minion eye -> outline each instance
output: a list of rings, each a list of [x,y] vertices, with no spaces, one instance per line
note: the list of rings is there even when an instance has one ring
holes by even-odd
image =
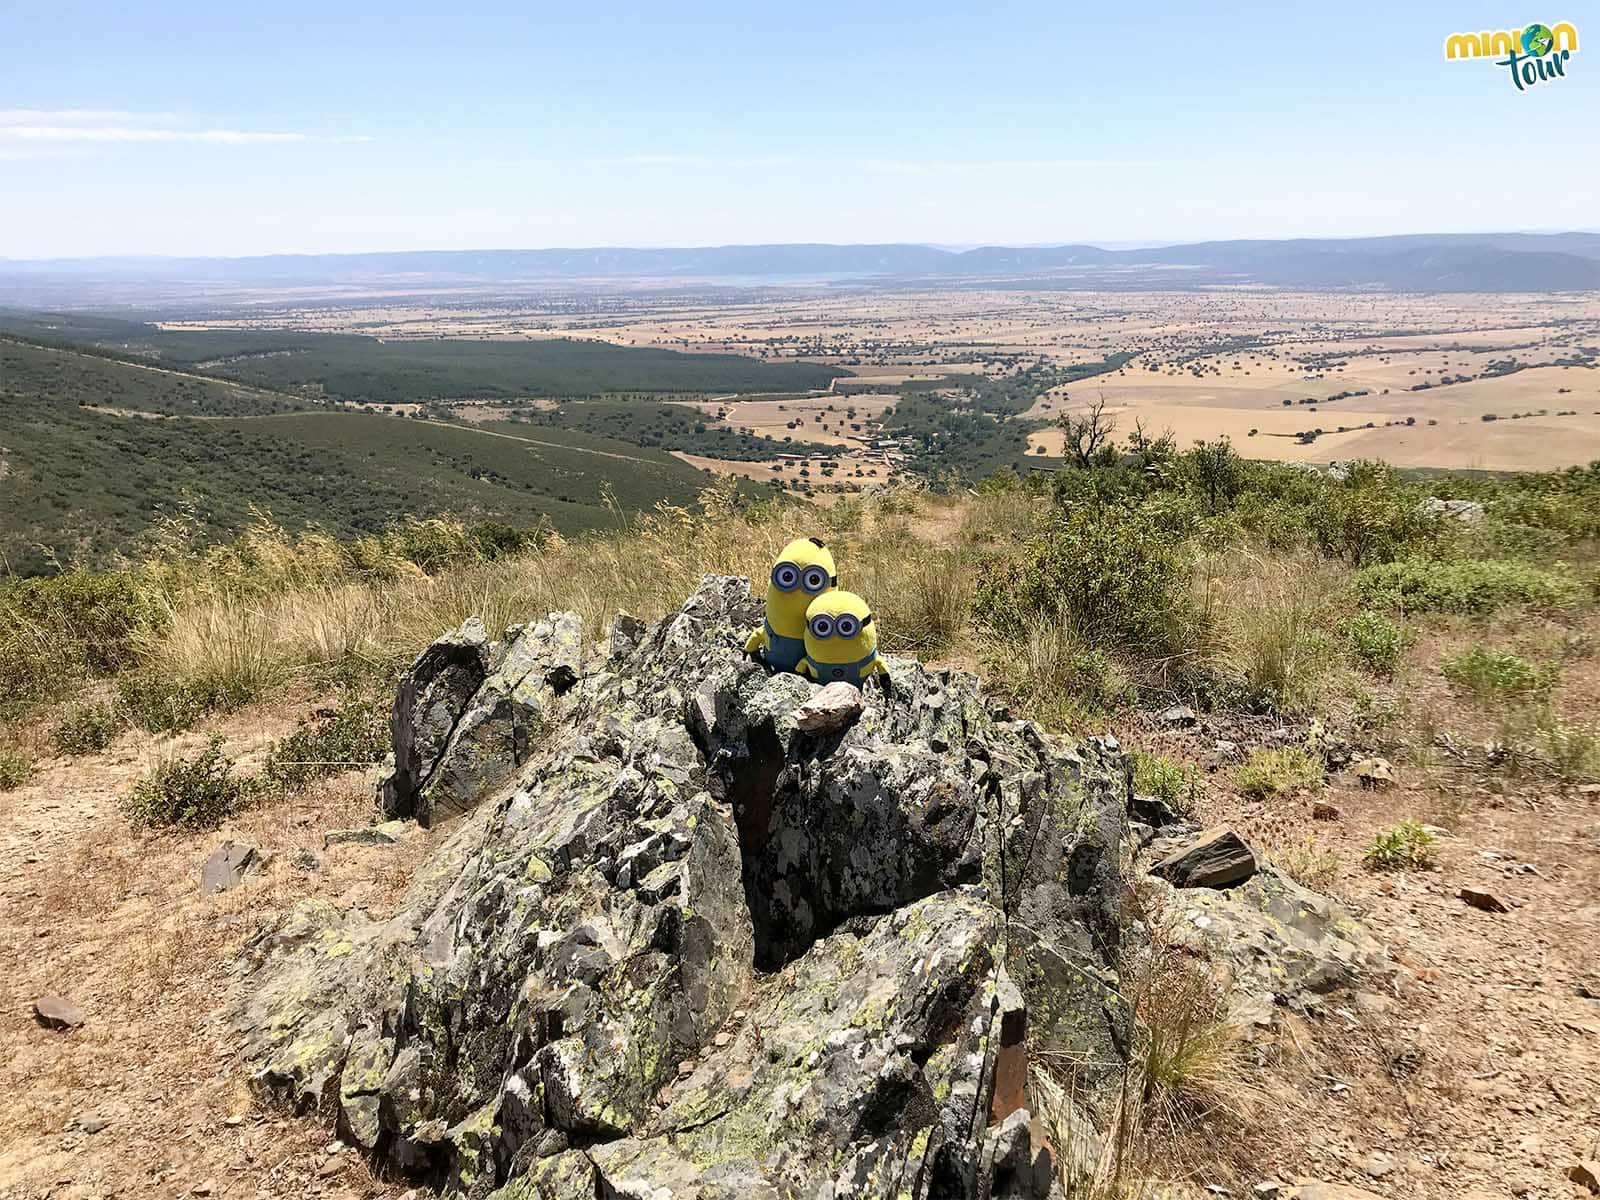
[[[848,615],[841,615],[837,620],[835,627],[837,634],[841,637],[847,638],[854,637],[859,631],[860,627],[855,617]]]
[[[820,594],[828,586],[828,573],[818,565],[806,569],[803,573],[801,579],[802,585],[807,592],[813,594]]]
[[[810,629],[813,635],[820,639],[826,639],[832,636],[835,628],[833,619],[824,614],[813,618],[810,623]]]
[[[771,577],[773,584],[781,591],[791,591],[800,585],[801,579],[800,570],[792,563],[779,563],[774,567]]]

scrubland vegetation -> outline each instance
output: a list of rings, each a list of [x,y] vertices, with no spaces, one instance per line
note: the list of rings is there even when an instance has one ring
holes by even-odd
[[[1457,729],[1483,741],[1482,768],[1568,785],[1593,777],[1599,744],[1584,705],[1567,700],[1568,669],[1590,653],[1600,512],[1600,471],[1496,479],[1414,478],[1362,463],[1340,476],[1242,461],[1225,443],[1181,451],[1158,439],[1080,469],[1023,479],[1003,470],[973,489],[900,489],[842,499],[829,510],[748,498],[728,484],[637,516],[614,510],[611,527],[572,538],[413,519],[357,539],[286,530],[262,517],[239,538],[209,545],[194,526],[166,523],[157,550],[127,568],[12,581],[0,591],[0,688],[7,724],[0,742],[0,789],[20,786],[45,754],[96,754],[130,727],[156,732],[206,726],[218,715],[269,697],[299,696],[319,714],[276,742],[256,766],[231,761],[218,742],[158,761],[121,801],[137,829],[204,828],[384,753],[386,707],[396,673],[435,636],[476,614],[494,631],[541,612],[572,608],[597,637],[618,610],[653,619],[676,607],[707,571],[762,577],[777,549],[798,531],[815,530],[831,542],[843,584],[867,596],[881,624],[883,650],[977,669],[1018,714],[1074,734],[1137,722],[1169,703],[1281,723],[1292,735],[1216,771],[1176,755],[1139,751],[1133,765],[1136,790],[1203,817],[1219,788],[1263,809],[1320,793],[1327,769],[1315,716],[1362,732],[1423,780],[1439,770],[1439,704],[1456,704]],[[1169,946],[1153,944],[1131,965],[1122,990],[1139,1015],[1138,1078],[1098,1172],[1100,1196],[1129,1196],[1222,1128],[1242,1155],[1261,1100],[1243,1079],[1237,1026],[1217,991]],[[1387,873],[1429,868],[1444,814],[1419,810],[1375,836],[1359,865]],[[1263,847],[1267,858],[1307,887],[1336,888],[1344,863],[1299,832]],[[1037,1090],[1060,1145],[1071,1145],[1070,1072],[1049,1070],[1051,1047],[1037,1046]],[[1482,519],[1422,515],[1428,495],[1479,500]]]
[[[842,500],[828,511],[746,501],[724,484],[693,505],[667,505],[575,539],[414,518],[380,534],[344,540],[317,531],[291,533],[263,518],[235,541],[206,546],[196,526],[167,522],[154,554],[123,570],[16,580],[0,591],[0,666],[9,716],[20,719],[87,687],[102,698],[65,712],[52,736],[64,753],[94,747],[122,722],[156,730],[186,728],[206,713],[233,709],[292,681],[315,688],[340,675],[393,671],[439,632],[476,612],[493,628],[547,610],[574,608],[596,632],[620,609],[653,618],[673,607],[708,570],[761,576],[775,549],[797,529],[818,527],[835,545],[844,582],[866,594],[880,615],[886,651],[975,664],[1021,711],[1050,725],[1081,731],[1144,700],[1288,713],[1369,706],[1426,629],[1465,622],[1475,638],[1435,666],[1459,693],[1525,708],[1551,691],[1559,670],[1495,644],[1514,614],[1534,614],[1558,628],[1589,607],[1596,573],[1588,541],[1600,527],[1600,475],[1590,471],[1503,480],[1406,479],[1378,465],[1358,464],[1343,478],[1241,461],[1224,443],[1187,451],[1151,444],[1094,468],[1023,480],[1004,471],[953,495],[906,489]],[[1481,522],[1420,515],[1425,495],[1464,489],[1488,504]],[[1246,763],[1240,786],[1263,795],[1299,783],[1304,772],[1291,761]],[[1572,741],[1546,714],[1532,721],[1537,736]],[[1177,795],[1166,776],[1152,790]]]

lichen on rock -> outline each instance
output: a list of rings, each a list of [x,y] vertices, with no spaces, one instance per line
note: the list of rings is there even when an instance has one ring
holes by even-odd
[[[1045,1197],[1051,1185],[1048,1147],[1024,1108],[1023,1015],[1086,1061],[1114,1065],[1127,1037],[1102,980],[1116,965],[1129,770],[1112,741],[1064,745],[986,699],[971,676],[890,658],[888,688],[868,688],[860,716],[831,729],[803,729],[794,716],[821,689],[796,675],[772,675],[742,656],[743,634],[761,618],[745,580],[708,576],[679,612],[587,655],[576,616],[558,613],[495,643],[472,621],[424,652],[400,686],[395,709],[395,771],[382,792],[385,813],[456,824],[387,922],[309,904],[254,948],[257,976],[239,1020],[257,1088],[282,1102],[335,1112],[340,1133],[385,1167],[462,1195],[511,1198],[692,1197]],[[1023,1012],[1008,969],[1057,986],[1059,1012]],[[1040,967],[1027,955],[1044,932],[1072,972]]]

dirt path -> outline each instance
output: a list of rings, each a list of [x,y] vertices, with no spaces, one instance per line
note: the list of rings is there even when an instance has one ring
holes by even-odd
[[[1565,1179],[1567,1169],[1586,1156],[1600,1130],[1600,861],[1600,804],[1590,795],[1545,795],[1472,811],[1441,844],[1436,872],[1377,874],[1351,866],[1339,885],[1398,966],[1392,995],[1367,995],[1320,1038],[1333,1075],[1315,1109],[1325,1125],[1308,1129],[1307,1165],[1327,1177],[1347,1176],[1385,1197],[1565,1197],[1588,1194]],[[1345,812],[1330,843],[1352,865],[1377,830],[1416,813],[1422,796],[1345,792],[1332,798]],[[1506,913],[1485,912],[1460,898],[1463,887],[1491,894],[1510,908]]]
[[[1254,802],[1231,791],[1227,766],[1215,771],[1196,814],[1205,824],[1226,823],[1281,866],[1309,847],[1328,876],[1317,885],[1340,899],[1387,949],[1394,975],[1353,995],[1334,995],[1320,1020],[1280,1014],[1282,1027],[1252,1046],[1274,1097],[1274,1121],[1290,1134],[1251,1179],[1340,1181],[1389,1200],[1562,1200],[1593,1195],[1566,1179],[1569,1168],[1594,1154],[1600,1131],[1600,793],[1486,768],[1477,749],[1457,760],[1396,764],[1397,788],[1365,791],[1346,773],[1319,791]],[[1408,819],[1439,823],[1435,864],[1426,871],[1373,871],[1362,864],[1375,833]],[[1127,741],[1198,761],[1216,757],[1215,738],[1250,744],[1249,727],[1162,731],[1149,719],[1125,731]],[[1463,887],[1495,896],[1509,911],[1488,912],[1460,898]],[[1330,806],[1322,820],[1312,817],[1315,802]]]
[[[387,913],[436,836],[419,833],[396,846],[322,846],[323,831],[368,820],[372,779],[357,772],[296,799],[254,809],[210,834],[137,835],[127,828],[116,801],[159,755],[201,745],[203,734],[165,741],[129,734],[104,754],[48,764],[26,788],[0,796],[0,1103],[0,1198],[106,1196],[390,1196],[401,1186],[373,1179],[356,1153],[335,1144],[326,1122],[258,1108],[244,1083],[227,1017],[244,983],[238,965],[243,946],[305,897]],[[1201,816],[1229,821],[1261,848],[1313,843],[1339,861],[1330,887],[1387,947],[1396,971],[1388,986],[1332,999],[1321,1019],[1292,1018],[1253,1050],[1291,1136],[1257,1164],[1258,1178],[1340,1180],[1391,1200],[1569,1200],[1586,1194],[1564,1177],[1600,1134],[1600,794],[1449,763],[1430,773],[1400,765],[1398,789],[1371,793],[1341,778],[1315,797],[1339,810],[1336,820],[1312,820],[1309,794],[1256,804],[1229,792],[1219,771]],[[1360,866],[1374,832],[1404,818],[1435,819],[1442,806],[1453,809],[1434,871],[1378,874]],[[270,861],[237,888],[209,898],[197,894],[199,864],[228,837],[256,845]],[[240,712],[216,728],[246,768],[293,725],[293,708]],[[85,1025],[68,1033],[44,1029],[32,1017],[32,1001],[54,991],[85,1010]],[[1198,729],[1177,735],[1129,729],[1127,740],[1202,757],[1213,736]],[[1488,913],[1459,899],[1463,886],[1495,894],[1510,911]],[[295,862],[297,851],[316,856],[316,870]]]
[[[247,812],[211,833],[135,835],[118,810],[117,799],[159,754],[193,749],[204,741],[198,734],[162,743],[131,733],[101,756],[47,764],[29,785],[0,797],[0,1037],[6,1047],[0,1077],[0,1197],[201,1196],[376,1196],[400,1190],[373,1180],[356,1154],[333,1146],[325,1123],[256,1108],[239,1068],[226,1018],[243,982],[237,963],[245,943],[303,897],[387,910],[426,850],[427,836],[389,847],[321,846],[322,831],[368,820],[372,781],[357,772],[298,799]],[[196,878],[205,856],[229,837],[258,846],[268,864],[232,891],[201,898]],[[256,710],[239,714],[217,729],[245,765],[293,724],[284,713]],[[45,1029],[33,1018],[33,1000],[52,991],[80,1006],[87,1019],[71,1032]],[[296,850],[314,853],[320,868],[305,871],[292,860]]]

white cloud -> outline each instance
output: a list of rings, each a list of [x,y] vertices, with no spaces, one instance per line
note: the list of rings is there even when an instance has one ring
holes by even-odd
[[[1084,159],[1057,159],[938,160],[866,159],[859,164],[863,170],[874,173],[924,175],[982,173],[1012,171],[1047,171],[1092,169],[1108,167],[1137,165],[1136,160]]]
[[[0,126],[39,124],[74,124],[82,122],[126,122],[158,120],[171,120],[171,114],[158,115],[148,114],[144,116],[121,110],[99,110],[79,109],[57,110],[22,109],[0,109]]]
[[[9,109],[0,111],[0,145],[147,144],[201,144],[242,145],[329,142],[343,143],[371,141],[369,137],[357,135],[330,136],[294,131],[269,131],[186,128],[173,114],[139,114],[118,110],[69,109],[65,110]]]

